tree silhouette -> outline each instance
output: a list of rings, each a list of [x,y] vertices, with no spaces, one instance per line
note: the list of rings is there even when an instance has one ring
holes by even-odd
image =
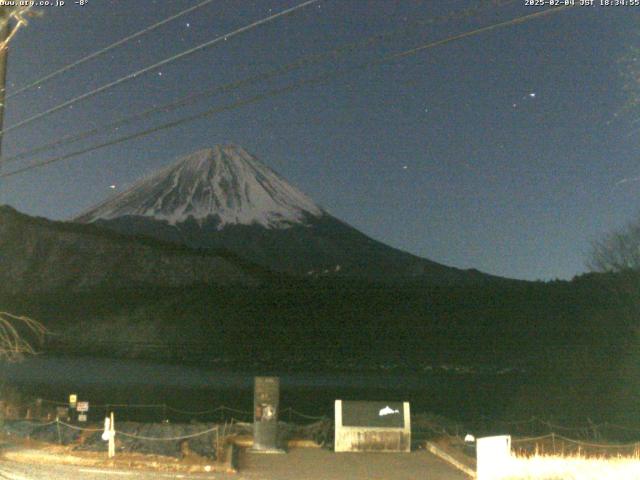
[[[631,223],[619,230],[605,235],[602,239],[592,242],[592,247],[587,264],[592,271],[603,272],[616,272],[634,270],[640,270],[640,219]]]

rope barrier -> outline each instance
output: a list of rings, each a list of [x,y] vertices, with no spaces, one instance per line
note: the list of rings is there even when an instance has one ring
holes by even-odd
[[[595,432],[599,429],[615,429],[640,433],[640,428],[636,428],[607,422],[596,424],[591,423],[581,427],[570,427],[554,423],[535,416],[525,420],[500,420],[482,416],[483,420],[506,425],[523,425],[537,423],[550,429],[552,432],[544,435],[515,439],[511,443],[522,443],[540,440],[552,437],[581,445],[597,448],[628,448],[633,447],[640,448],[640,442],[619,445],[613,444],[609,445],[582,441],[554,433],[553,430],[568,432],[577,432],[582,435],[589,436],[591,432]],[[210,415],[220,412],[250,416],[254,415],[252,411],[238,409],[221,405],[212,409],[190,411],[163,404],[122,404],[113,404],[93,405],[95,409],[106,408],[150,408],[162,409],[185,415]],[[330,419],[325,415],[319,416],[309,415],[290,407],[281,410],[281,417],[288,413],[304,419],[320,421]],[[447,435],[453,438],[459,438],[459,435],[450,433],[444,428],[437,428],[427,424],[424,428],[439,434]],[[64,402],[48,399],[38,399],[43,403],[61,406],[68,406],[68,402]],[[58,422],[62,425],[81,430],[88,430],[68,424],[63,422]],[[46,423],[30,422],[41,426],[48,426],[56,421]],[[232,416],[230,421],[245,425]],[[90,431],[99,431],[94,429]]]
[[[555,438],[563,440],[568,442],[586,446],[597,448],[629,448],[633,447],[636,448],[640,448],[640,442],[636,442],[628,444],[599,444],[581,441],[572,439],[559,435],[555,435],[554,434]]]
[[[313,416],[305,414],[294,409],[290,407],[288,407],[280,412],[283,414],[286,412],[288,412],[298,416],[302,418],[313,420],[323,420],[329,418],[325,415],[321,416]]]
[[[566,427],[559,425],[554,424],[550,422],[544,421],[540,419],[536,419],[539,423],[546,426],[552,430],[554,429],[558,430],[571,431],[579,431],[583,432],[586,430],[593,430],[594,426],[596,429],[599,426],[595,425],[587,427]]]
[[[516,420],[510,421],[498,419],[493,419],[483,415],[481,418],[486,421],[507,425],[522,425],[534,423],[539,423],[551,429],[570,431],[588,432],[602,428],[611,428],[640,433],[640,428],[636,428],[605,422],[597,424],[590,423],[590,424],[580,427],[569,427],[561,425],[533,416],[527,420]]]
[[[535,437],[528,437],[516,439],[512,439],[511,442],[512,444],[517,443],[529,442],[541,440],[553,437],[553,434],[546,434],[548,435],[544,435]]]
[[[180,409],[167,405],[166,404],[166,409],[174,412],[179,413],[190,415],[203,415],[217,412],[225,409],[225,406],[220,406],[213,409],[210,409],[198,411],[192,411]]]
[[[253,411],[248,411],[231,408],[232,407],[221,406],[220,408],[229,412],[252,416],[253,415]]]
[[[216,426],[209,429],[199,432],[191,434],[181,436],[173,437],[149,437],[122,432],[117,430],[115,431],[116,435],[120,435],[131,438],[152,441],[174,441],[197,437],[211,433],[215,431],[219,431],[219,426]]]
[[[546,439],[559,440],[587,447],[606,449],[627,449],[629,448],[640,449],[640,442],[636,442],[625,444],[606,444],[587,442],[567,437],[553,433],[534,437],[517,438],[512,439],[512,444],[517,444],[535,442]],[[171,437],[152,437],[134,434],[116,430],[116,434],[135,439],[151,441],[177,441],[201,436],[220,431],[220,424],[213,427],[190,434]],[[57,419],[52,421],[43,423],[24,420],[20,421],[41,427],[45,427],[54,424],[78,431],[98,432],[104,430],[101,428],[90,428],[75,426]],[[246,428],[251,427],[252,423],[240,421],[233,417],[230,419],[231,425],[235,425]],[[451,435],[443,429],[438,429],[427,425],[425,429],[438,433],[447,435],[453,438],[461,438],[457,436]],[[228,407],[221,406],[214,410],[226,410],[242,411]],[[300,413],[289,407],[284,411],[290,411],[310,418],[313,416],[308,416]],[[325,419],[328,417],[312,417],[318,419]],[[415,433],[425,433],[422,431],[416,430]]]
[[[596,448],[610,449],[611,448],[633,448],[640,449],[640,442],[635,442],[627,444],[602,444],[587,442],[570,438],[553,433],[541,436],[512,439],[512,444],[531,442],[543,440],[548,438],[561,440],[579,445]],[[220,425],[202,431],[186,435],[171,437],[151,437],[133,434],[116,430],[116,434],[131,438],[152,441],[174,441],[193,438],[217,431],[219,432]],[[91,432],[103,431],[99,428],[85,428],[72,425],[57,419],[57,420],[42,424],[35,422],[29,422],[40,427],[47,426],[56,423],[69,428],[81,431],[93,431]],[[250,423],[242,422],[232,417],[231,422],[239,426],[247,427],[253,425]],[[443,433],[449,435],[445,430],[440,431],[431,427],[426,428],[437,433]],[[421,433],[418,430],[414,433]],[[451,436],[457,438],[457,436]]]
[[[103,429],[101,428],[86,428],[80,427],[66,423],[58,419],[53,423],[57,423],[60,425],[73,429],[81,431],[91,431],[95,432],[99,431],[103,431]]]
[[[640,448],[640,442],[636,442],[627,444],[601,444],[581,441],[581,440],[572,439],[564,436],[552,433],[546,435],[535,437],[512,439],[511,443],[522,443],[538,441],[550,438],[553,439],[561,440],[579,445],[596,448],[610,449],[611,448]]]
[[[131,438],[152,441],[176,441],[191,438],[193,438],[217,431],[219,431],[219,427],[217,424],[215,427],[191,434],[171,437],[151,437],[133,434],[117,430],[115,431],[116,435],[120,435]],[[90,431],[94,432],[103,431],[103,428],[86,428],[75,426],[59,420],[57,420],[48,424],[57,423],[68,428],[81,431]]]
[[[91,406],[95,409],[110,408],[150,408],[165,409],[174,412],[187,415],[200,415],[213,414],[220,411],[225,411],[245,415],[253,415],[253,412],[248,410],[242,410],[222,405],[212,409],[198,410],[187,410],[178,408],[165,404],[126,404],[108,403],[106,404],[96,404]],[[290,413],[299,417],[312,420],[323,420],[329,418],[325,415],[319,416],[309,415],[294,409],[290,406],[281,411],[281,414]],[[69,406],[68,402],[62,402],[54,400],[44,399],[39,399],[44,403],[46,403],[63,406]]]

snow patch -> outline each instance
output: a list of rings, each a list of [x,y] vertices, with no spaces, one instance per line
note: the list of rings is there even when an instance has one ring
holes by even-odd
[[[297,223],[304,223],[306,216],[322,216],[325,212],[308,197],[240,147],[231,145],[202,150],[181,158],[175,163],[138,182],[127,190],[80,215],[74,220],[87,223],[102,219],[106,220],[126,216],[138,216],[149,217],[176,225],[191,218],[202,224],[206,219],[214,218],[219,222],[217,228],[222,229],[225,225],[241,224],[246,225],[257,224],[269,228],[285,228]]]

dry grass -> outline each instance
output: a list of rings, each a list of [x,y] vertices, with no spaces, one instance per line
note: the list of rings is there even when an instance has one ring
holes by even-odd
[[[494,477],[506,480],[601,480],[605,479],[626,480],[635,480],[640,479],[640,456],[598,457],[588,457],[582,454],[566,455],[549,455],[536,453],[531,455],[512,455],[508,466],[502,466],[503,475]]]

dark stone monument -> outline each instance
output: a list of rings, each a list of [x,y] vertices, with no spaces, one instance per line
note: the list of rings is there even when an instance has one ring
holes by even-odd
[[[254,382],[254,439],[252,452],[267,453],[284,453],[284,451],[278,448],[277,441],[279,406],[279,377],[255,377]]]

